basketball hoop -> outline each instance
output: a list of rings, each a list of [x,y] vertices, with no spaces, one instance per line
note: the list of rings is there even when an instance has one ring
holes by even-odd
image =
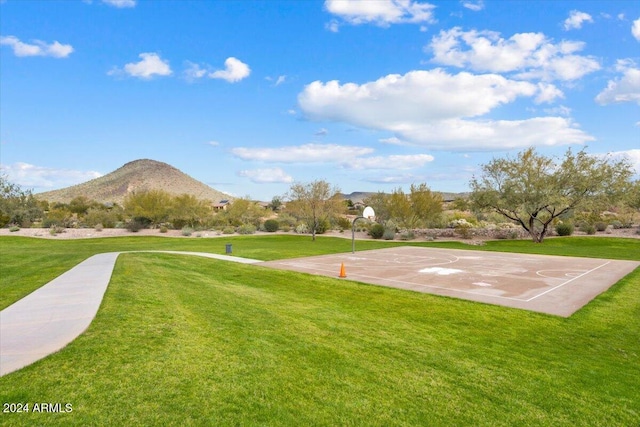
[[[375,221],[375,212],[373,208],[369,206],[367,206],[363,211],[363,212],[362,216],[359,216],[354,219],[352,225],[352,253],[355,253],[355,226],[356,222],[360,219],[365,219],[369,221]]]
[[[375,221],[375,213],[373,208],[368,206],[363,210],[363,212],[362,217],[370,221]]]

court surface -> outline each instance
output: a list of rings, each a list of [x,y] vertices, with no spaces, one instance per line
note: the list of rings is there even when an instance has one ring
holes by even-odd
[[[499,305],[568,317],[601,293],[639,266],[640,262],[586,258],[430,248],[406,246],[349,253],[264,262],[260,266],[334,277],[338,277],[343,264],[347,278],[342,279]]]

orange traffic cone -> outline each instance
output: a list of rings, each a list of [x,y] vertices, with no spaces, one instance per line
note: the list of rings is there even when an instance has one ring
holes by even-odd
[[[345,278],[347,277],[346,274],[344,263],[342,263],[341,266],[339,276],[339,278]]]

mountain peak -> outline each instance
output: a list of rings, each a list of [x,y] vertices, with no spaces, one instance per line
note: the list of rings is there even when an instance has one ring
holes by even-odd
[[[80,184],[65,188],[37,194],[36,197],[53,202],[67,203],[75,197],[84,196],[102,203],[112,202],[122,204],[126,196],[132,192],[154,190],[162,190],[174,195],[187,194],[192,195],[200,199],[216,202],[222,199],[231,199],[232,197],[211,187],[195,179],[166,163],[150,159],[139,159],[127,163],[114,171],[101,177]]]

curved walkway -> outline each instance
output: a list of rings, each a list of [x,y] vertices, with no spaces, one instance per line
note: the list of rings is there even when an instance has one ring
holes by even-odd
[[[97,313],[111,277],[118,254],[132,252],[114,252],[94,255],[0,312],[0,377],[31,364],[63,348],[86,330]],[[262,262],[257,260],[199,252],[165,251],[133,251],[137,252],[157,252],[205,257],[249,264]]]

